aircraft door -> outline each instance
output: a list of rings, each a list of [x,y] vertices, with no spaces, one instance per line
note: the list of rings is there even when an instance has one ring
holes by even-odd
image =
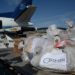
[[[2,21],[0,19],[0,29],[2,29]]]

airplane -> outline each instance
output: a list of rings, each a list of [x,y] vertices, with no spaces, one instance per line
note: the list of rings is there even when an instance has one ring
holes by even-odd
[[[25,31],[30,31],[31,30],[32,31],[36,29],[29,24],[29,23],[32,16],[35,11],[36,7],[33,5],[32,4],[32,0],[22,0],[22,1],[18,6],[14,12],[2,13],[0,13],[0,33],[4,33],[4,31],[7,35],[7,33],[12,35],[14,33],[15,34],[19,33],[23,33]]]

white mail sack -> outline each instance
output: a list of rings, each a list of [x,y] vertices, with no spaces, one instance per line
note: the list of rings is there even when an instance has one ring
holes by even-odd
[[[40,67],[53,69],[56,70],[54,69],[58,70],[62,70],[67,71],[67,63],[66,54],[64,53],[60,50],[54,50],[50,53],[47,53],[41,57],[41,59],[39,65]]]

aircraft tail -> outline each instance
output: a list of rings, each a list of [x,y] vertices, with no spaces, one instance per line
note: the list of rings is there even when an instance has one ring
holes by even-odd
[[[0,13],[0,17],[4,17],[13,18],[17,17],[19,14],[22,14],[20,13],[26,9],[26,6],[31,5],[32,5],[32,0],[22,0],[16,8],[15,11],[11,12]]]
[[[23,24],[23,26],[27,26],[28,22],[30,22],[30,20],[32,16],[35,11],[36,7],[34,5],[30,5],[16,17],[15,20],[18,24],[22,26]]]
[[[18,17],[18,15],[20,15],[25,9],[26,11],[26,6],[31,5],[32,5],[32,0],[22,0],[15,10],[14,15],[14,17]]]

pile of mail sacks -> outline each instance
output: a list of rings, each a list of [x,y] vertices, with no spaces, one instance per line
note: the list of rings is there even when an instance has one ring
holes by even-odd
[[[42,35],[42,36],[39,35],[27,37],[25,40],[24,49],[23,47],[22,57],[23,61],[28,62],[30,62],[33,66],[38,67],[45,69],[59,70],[62,71],[74,71],[75,67],[75,59],[74,61],[75,55],[75,41],[74,37],[75,39],[74,34],[75,34],[74,31],[75,31],[73,28],[72,31],[65,30],[59,29],[57,28],[55,24],[53,25],[51,25],[48,27],[46,35]],[[72,36],[73,34],[73,38]]]

